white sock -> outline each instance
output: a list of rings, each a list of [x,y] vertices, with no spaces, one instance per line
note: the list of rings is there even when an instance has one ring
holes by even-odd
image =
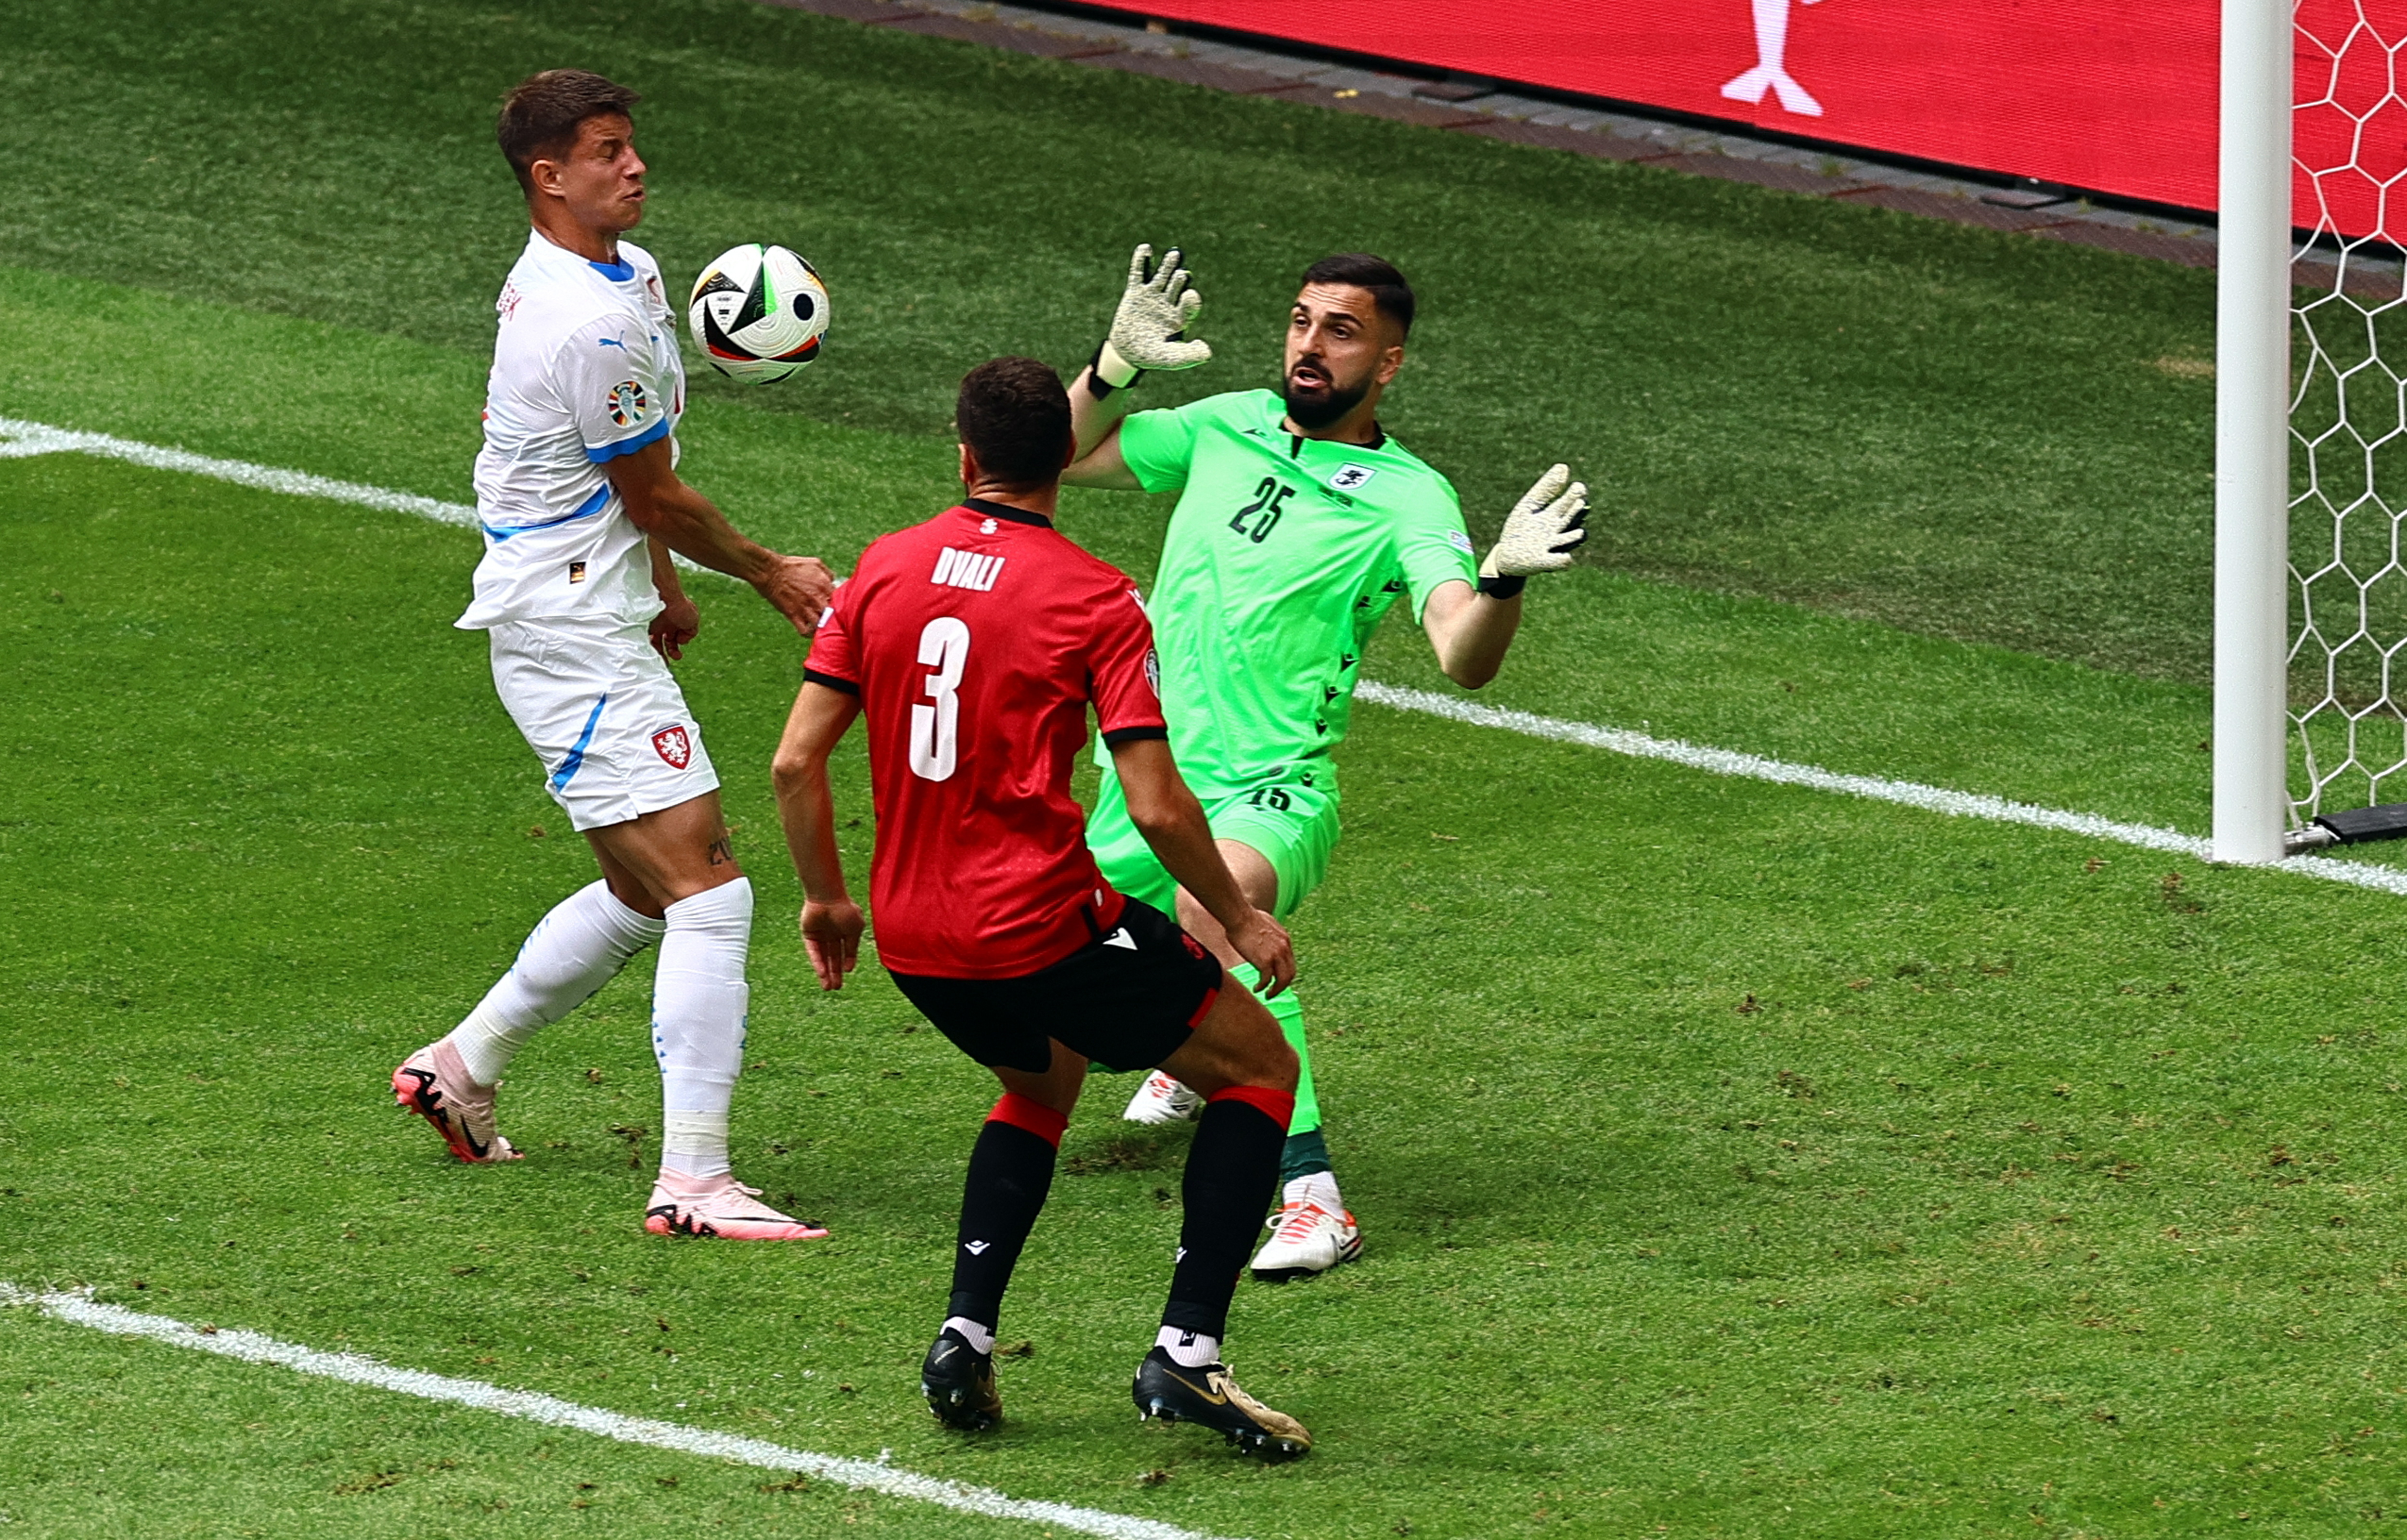
[[[728,1114],[743,1055],[748,1008],[746,968],[755,895],[748,878],[741,878],[668,906],[657,968],[653,1013],[653,1040],[663,1081],[662,1170],[708,1179],[729,1173]]]
[[[954,1316],[947,1319],[942,1329],[956,1333],[977,1352],[983,1355],[991,1355],[996,1340],[994,1330],[964,1317]]]
[[[1343,1202],[1332,1173],[1319,1172],[1296,1179],[1285,1184],[1282,1200],[1287,1203],[1310,1201],[1332,1215],[1342,1215],[1345,1211]]]
[[[615,976],[635,954],[662,936],[664,922],[643,915],[622,904],[599,879],[550,910],[528,936],[513,966],[449,1037],[474,1081],[487,1087],[499,1081],[515,1054],[542,1027],[563,1017]]]
[[[1166,1351],[1175,1363],[1186,1367],[1204,1367],[1219,1362],[1220,1341],[1218,1337],[1185,1332],[1179,1329],[1164,1326],[1158,1333],[1156,1346]]]

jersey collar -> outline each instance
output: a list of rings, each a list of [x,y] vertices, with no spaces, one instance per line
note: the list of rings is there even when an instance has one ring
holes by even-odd
[[[1045,528],[1052,528],[1052,520],[1043,516],[1010,505],[980,498],[971,497],[959,506],[978,516]]]
[[[1383,425],[1374,422],[1374,438],[1365,444],[1350,444],[1340,441],[1311,439],[1286,428],[1287,414],[1283,398],[1275,391],[1266,391],[1273,412],[1271,426],[1274,431],[1282,433],[1290,438],[1290,459],[1300,459],[1303,445],[1306,443],[1326,444],[1340,451],[1374,452],[1384,448],[1389,441]]]

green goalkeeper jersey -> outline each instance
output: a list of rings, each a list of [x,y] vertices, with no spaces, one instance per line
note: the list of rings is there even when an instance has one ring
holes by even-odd
[[[1175,759],[1185,778],[1206,800],[1267,785],[1303,784],[1337,795],[1332,751],[1345,738],[1363,646],[1399,596],[1408,596],[1417,620],[1433,589],[1450,580],[1476,582],[1471,544],[1451,484],[1389,437],[1366,446],[1303,438],[1285,431],[1282,397],[1255,389],[1131,416],[1121,427],[1121,455],[1146,491],[1178,491],[1149,605],[1161,664],[1161,688]]]

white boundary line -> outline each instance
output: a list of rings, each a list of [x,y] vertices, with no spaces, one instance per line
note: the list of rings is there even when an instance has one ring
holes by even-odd
[[[76,452],[125,460],[150,468],[198,474],[264,490],[346,502],[474,529],[479,524],[475,508],[421,496],[121,439],[110,435],[64,430],[25,420],[0,417],[0,459],[51,453]]]
[[[1471,702],[1448,696],[1364,680],[1357,698],[1394,709],[1727,775],[1875,799],[1951,816],[1977,818],[2100,839],[2204,861],[2212,858],[2208,841],[2169,828],[2132,824],[1916,783],[1832,771],[1821,768]],[[266,490],[341,502],[476,528],[476,509],[412,494],[0,417],[0,459],[66,451],[93,454],[155,468],[201,474]],[[2407,897],[2407,869],[2316,856],[2295,856],[2277,863],[2272,869]]]
[[[1168,1523],[1059,1503],[1018,1499],[874,1462],[815,1453],[748,1437],[627,1415],[483,1382],[406,1369],[358,1354],[326,1352],[242,1330],[196,1327],[184,1321],[93,1301],[83,1293],[36,1292],[0,1281],[0,1306],[32,1307],[57,1321],[117,1335],[140,1337],[254,1363],[273,1364],[308,1375],[581,1432],[599,1437],[790,1473],[992,1519],[1018,1520],[1109,1540],[1212,1540],[1209,1536]]]
[[[2205,861],[2212,859],[2209,841],[2170,828],[2117,822],[2094,814],[2072,812],[1916,783],[1838,772],[1816,767],[1471,702],[1448,696],[1364,680],[1357,688],[1357,698],[1393,708],[1524,735],[1662,761],[1711,773],[1800,786],[1889,802],[1952,816],[1979,818],[2096,838]],[[2273,865],[2276,870],[2407,896],[2407,869],[2296,855]]]

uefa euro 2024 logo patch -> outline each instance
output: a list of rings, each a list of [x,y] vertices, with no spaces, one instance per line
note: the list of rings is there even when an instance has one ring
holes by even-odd
[[[1376,473],[1375,469],[1349,462],[1342,465],[1329,479],[1328,486],[1339,491],[1349,492],[1357,490],[1368,483]]]
[[[627,427],[641,422],[648,409],[648,398],[640,382],[630,378],[613,387],[608,393],[607,403],[610,417],[617,426]]]

